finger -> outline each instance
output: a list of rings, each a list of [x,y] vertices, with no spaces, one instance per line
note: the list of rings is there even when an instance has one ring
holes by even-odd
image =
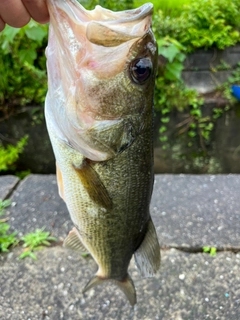
[[[5,23],[1,18],[0,16],[0,33],[5,27]]]
[[[0,3],[0,9],[1,19],[7,24],[8,24],[13,27],[19,28],[25,25],[29,22],[30,18],[30,16],[28,12],[22,3],[21,0],[1,0]]]
[[[49,15],[47,5],[45,0],[22,0],[23,3],[25,7],[29,13],[32,18],[36,21],[40,23],[47,23],[49,20]]]

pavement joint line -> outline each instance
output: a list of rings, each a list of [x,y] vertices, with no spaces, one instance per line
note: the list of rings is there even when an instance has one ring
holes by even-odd
[[[170,247],[160,247],[160,251],[162,252],[166,252],[171,250],[174,249],[181,252],[192,254],[202,254],[204,253],[209,254],[208,252],[204,252],[203,249],[203,247],[182,247],[172,246]],[[240,248],[233,247],[231,248],[221,248],[213,247],[216,248],[216,254],[219,253],[225,253],[223,252],[230,253],[238,254],[240,252]],[[63,247],[63,241],[59,240],[55,241],[51,241],[49,246],[43,246],[42,250],[43,249],[50,249],[54,247]],[[19,247],[21,247],[21,240],[20,242],[12,249]],[[91,255],[89,252],[89,256],[91,256]],[[8,251],[11,252],[11,249]]]
[[[20,178],[16,183],[12,189],[10,189],[10,190],[5,197],[4,196],[2,200],[5,200],[11,197],[18,187],[22,180]]]
[[[204,253],[208,254],[208,253],[203,251],[203,247],[182,247],[172,246],[170,247],[164,247],[159,249],[162,251],[168,251],[172,249],[177,249],[175,250],[181,251],[187,253],[193,254]],[[216,248],[216,254],[221,252],[230,252],[236,254],[237,254],[240,252],[240,248],[232,247],[228,248],[224,248],[220,247],[219,248],[216,246],[213,247]],[[210,248],[214,246],[212,246],[209,246]]]

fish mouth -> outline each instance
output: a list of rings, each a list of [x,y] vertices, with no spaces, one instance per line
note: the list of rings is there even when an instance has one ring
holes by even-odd
[[[92,10],[86,10],[77,0],[48,0],[48,4],[50,15],[53,16],[52,12],[56,13],[58,10],[60,20],[63,15],[69,21],[71,25],[80,25],[84,28],[89,41],[95,43],[94,39],[91,35],[100,27],[100,32],[109,37],[113,31],[113,36],[125,35],[123,40],[127,41],[133,38],[142,37],[151,26],[151,19],[153,11],[153,5],[149,3],[144,4],[140,7],[135,9],[115,12],[104,8],[98,5]],[[103,45],[102,41],[99,45]]]

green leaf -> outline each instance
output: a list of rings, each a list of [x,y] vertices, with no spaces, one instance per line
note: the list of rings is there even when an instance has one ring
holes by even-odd
[[[188,132],[188,136],[192,138],[196,136],[196,132],[191,130]]]
[[[23,259],[27,257],[31,257],[33,260],[37,260],[37,258],[35,254],[31,251],[29,250],[27,250],[23,252],[19,257],[19,259]]]
[[[26,62],[25,61],[31,64],[32,64],[35,59],[36,59],[37,55],[36,51],[34,49],[30,48],[31,49],[23,49],[19,50],[19,58],[22,63]]]
[[[25,32],[28,38],[32,40],[34,40],[38,42],[41,42],[43,40],[47,33],[46,29],[45,31],[41,26],[34,26],[34,27],[26,29]]]
[[[169,63],[166,66],[165,77],[170,80],[174,80],[176,79],[180,80],[181,78],[181,73],[183,69],[183,64],[180,62],[179,62],[175,61],[177,62]]]
[[[41,246],[42,247],[43,245],[48,246],[50,245],[49,241],[56,241],[56,238],[52,237],[50,237],[50,233],[48,232],[44,232],[43,230],[45,229],[36,229],[36,231],[31,233],[27,234],[20,239],[24,241],[23,247],[29,248],[32,251],[37,249]]]
[[[3,215],[4,213],[4,209],[9,206],[11,205],[11,201],[10,199],[2,200],[0,198],[0,215]]]
[[[160,53],[159,49],[160,50],[162,50],[162,48],[163,48],[169,43],[164,39],[157,39],[158,50],[159,55]]]
[[[207,126],[206,124],[205,130],[212,131],[214,127],[214,125],[211,121],[210,124],[209,122]]]
[[[14,163],[18,160],[19,156],[23,151],[25,145],[26,145],[28,137],[26,136],[19,140],[19,141],[16,146],[11,145],[7,145],[7,147],[5,148],[0,145],[0,171],[5,171],[13,168],[14,167]]]
[[[4,29],[1,33],[0,37],[1,41],[1,47],[6,53],[6,51],[8,48],[9,44],[13,43],[15,36],[22,30],[19,28],[15,28],[11,27],[8,25],[6,25]]]
[[[160,138],[159,138],[161,142],[165,142],[169,139],[168,138],[165,134],[164,136],[160,136]]]
[[[190,128],[195,129],[196,128],[196,124],[195,123],[191,123],[190,126]]]
[[[197,118],[200,117],[201,117],[202,113],[200,109],[194,109],[190,111],[190,114],[197,117]]]
[[[165,126],[161,126],[159,130],[159,133],[163,133],[167,131],[167,127]]]
[[[162,123],[168,123],[170,120],[170,118],[168,117],[162,117],[161,120]]]
[[[215,247],[211,247],[210,254],[210,256],[216,256],[217,249]]]
[[[180,52],[179,52],[177,56],[177,61],[178,59],[181,63],[182,62],[186,59],[186,55],[184,53]]]
[[[166,47],[160,47],[159,50],[159,54],[163,55],[164,57],[168,59],[170,63],[173,62],[174,59],[179,52],[179,50],[176,46],[171,44],[170,46]]]
[[[90,254],[86,252],[87,253],[81,253],[81,255],[83,258],[87,258]]]
[[[163,108],[162,110],[161,108],[161,113],[164,115],[170,112],[169,108]]]

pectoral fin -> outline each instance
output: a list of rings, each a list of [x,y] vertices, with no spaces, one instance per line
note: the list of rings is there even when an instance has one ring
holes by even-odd
[[[73,163],[73,166],[77,173],[83,185],[87,191],[90,197],[94,202],[103,207],[107,209],[111,209],[112,205],[112,201],[109,195],[107,190],[101,181],[97,173],[91,166],[88,162],[86,158],[80,166],[76,167]]]
[[[64,241],[63,246],[72,250],[79,251],[83,253],[89,252],[88,251],[82,243],[78,235],[78,230],[77,232],[76,228],[73,228],[69,233],[65,240]]]
[[[158,241],[156,232],[152,220],[150,219],[148,223],[147,231],[145,236],[141,244],[134,254],[135,262],[140,272],[143,277],[150,277],[154,275],[158,270],[160,266],[160,247]]]

